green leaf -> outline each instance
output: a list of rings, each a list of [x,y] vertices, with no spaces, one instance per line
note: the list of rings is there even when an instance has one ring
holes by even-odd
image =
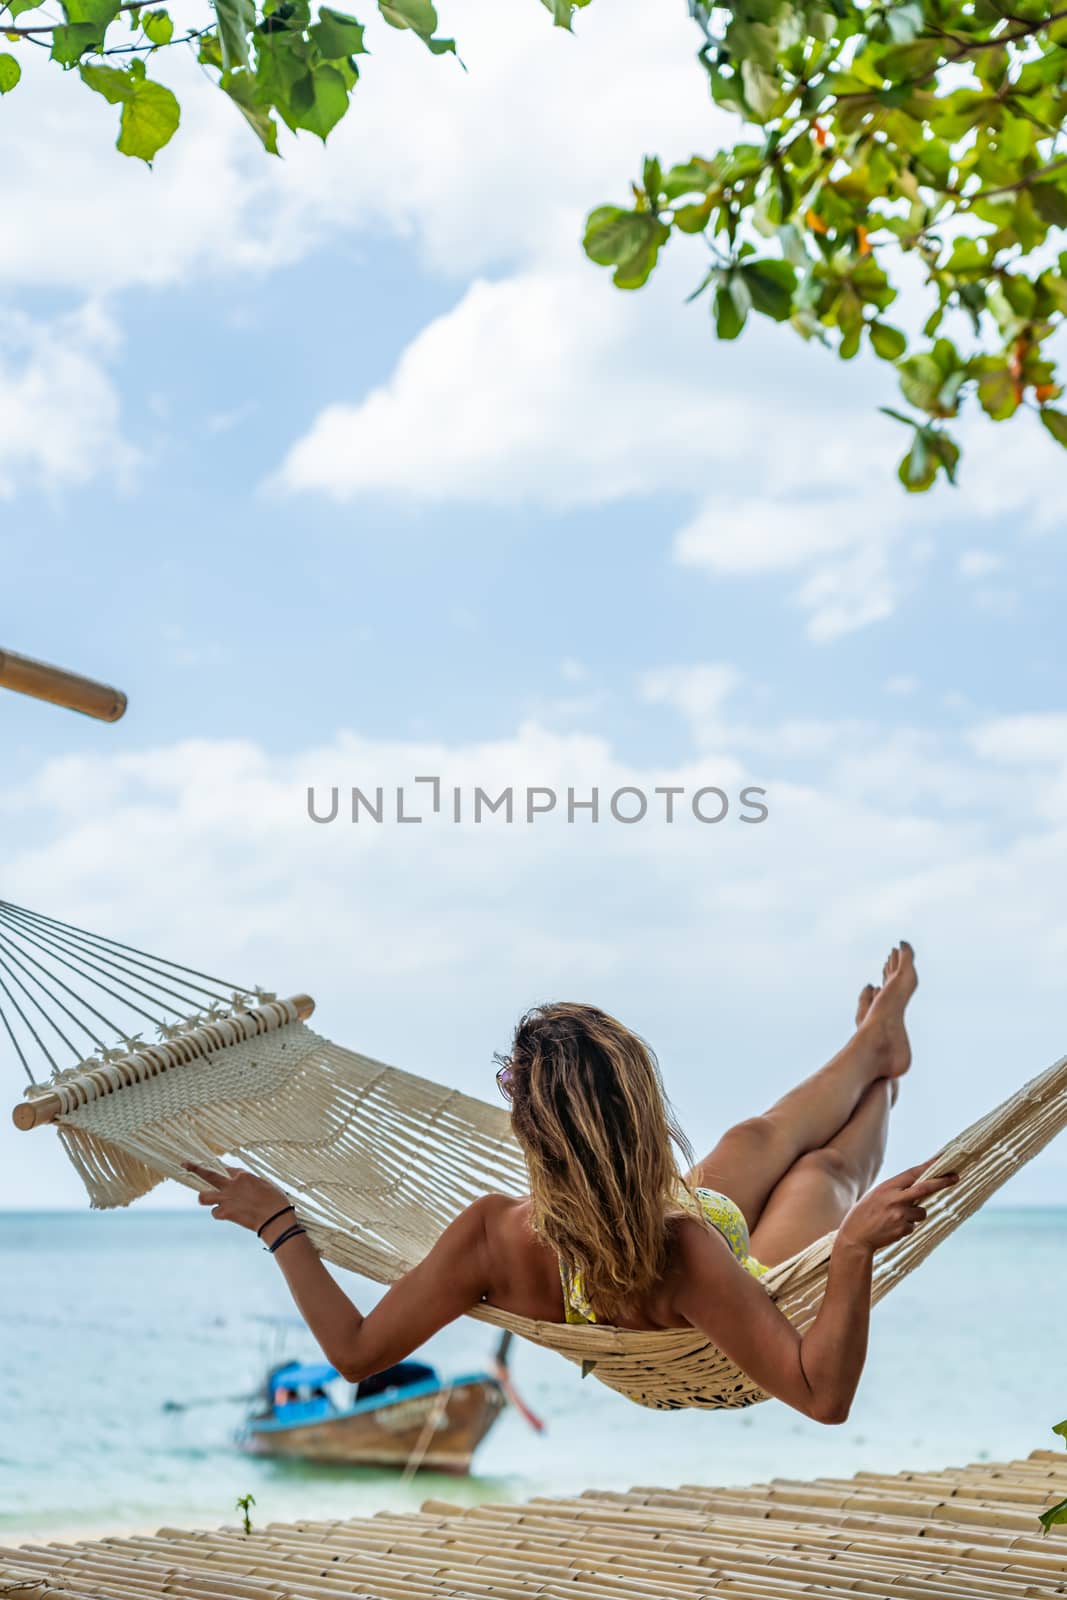
[[[221,48],[223,70],[228,73],[239,66],[248,66],[250,61],[249,46],[249,37],[256,24],[256,11],[255,0],[214,0],[214,8],[218,26],[218,35]]]
[[[122,103],[132,94],[128,72],[115,68],[99,65],[83,65],[80,69],[81,79],[86,85],[101,95],[111,104]]]
[[[1039,1520],[1046,1535],[1054,1525],[1067,1523],[1067,1498],[1047,1510],[1039,1514]]]
[[[325,64],[318,67],[295,85],[290,102],[291,120],[296,127],[312,132],[325,141],[330,131],[345,114],[349,105],[348,90],[342,75],[334,65]]]
[[[675,165],[667,172],[663,180],[663,193],[668,201],[673,201],[688,193],[703,193],[707,188],[712,176],[708,164],[694,160],[687,163]]]
[[[906,337],[902,331],[891,325],[877,321],[873,321],[867,324],[869,340],[876,354],[883,360],[894,361],[902,356],[907,347]]]
[[[180,124],[180,109],[176,98],[170,89],[157,82],[141,78],[132,99],[123,106],[120,122],[120,135],[116,146],[123,154],[141,159],[149,164],[162,146],[167,144]]]
[[[73,65],[87,52],[100,50],[103,46],[107,28],[119,13],[120,5],[119,0],[62,0],[66,22],[53,29],[51,59],[67,66]]]
[[[102,39],[98,29],[91,22],[71,25],[60,25],[54,28],[52,35],[51,59],[64,66],[71,66],[77,63],[84,54],[100,47]]]
[[[552,15],[554,25],[570,31],[574,11],[588,4],[591,0],[541,0]]]
[[[917,354],[902,362],[898,370],[900,387],[907,400],[921,410],[931,413],[935,412],[943,377],[941,370],[931,355]]]
[[[956,484],[956,471],[960,455],[959,447],[955,443],[946,433],[940,430],[934,430],[928,442],[929,447],[952,485]]]
[[[878,67],[885,77],[894,80],[906,79],[910,82],[920,82],[929,76],[937,66],[941,57],[941,44],[935,40],[917,40],[887,50],[879,56]]]
[[[785,261],[769,259],[745,263],[740,269],[740,274],[749,293],[753,309],[779,322],[787,320],[792,313],[796,276],[794,268]]]
[[[380,14],[389,25],[399,29],[409,29],[415,32],[434,54],[455,53],[455,42],[450,39],[436,39],[432,37],[438,21],[436,10],[431,0],[378,0]]]
[[[673,215],[673,223],[681,232],[690,234],[703,231],[710,219],[713,206],[710,196],[706,201],[700,204],[692,204],[678,208]]]
[[[995,420],[1003,420],[1013,415],[1019,404],[1016,380],[1007,362],[989,357],[985,362],[979,364],[981,373],[977,387],[978,400],[984,411]]]
[[[615,266],[614,281],[618,287],[639,288],[647,279],[656,264],[659,249],[669,238],[670,229],[650,211],[631,211],[616,207],[601,207],[589,215],[583,243],[587,256],[599,265]]]
[[[162,46],[169,43],[173,35],[173,21],[165,10],[155,10],[143,14],[142,25],[146,36],[153,45]]]
[[[385,21],[396,29],[410,29],[425,38],[431,36],[437,27],[438,19],[432,0],[379,0],[379,9]]]
[[[713,305],[717,338],[724,340],[733,340],[739,336],[745,324],[747,312],[738,305],[736,296],[731,292],[732,286],[720,286],[715,293]]]
[[[16,19],[24,12],[37,9],[42,0],[9,0],[6,8],[12,20]]]
[[[898,44],[907,43],[914,39],[924,26],[923,6],[918,0],[905,0],[905,3],[895,7],[886,14],[886,21],[891,38]]]
[[[1043,424],[1052,437],[1062,446],[1067,447],[1067,413],[1056,410],[1048,406],[1043,406],[1040,411],[1040,417]],[[1067,1436],[1067,1424],[1059,1424],[1054,1430]]]
[[[6,94],[17,85],[21,76],[21,67],[13,55],[6,53],[0,53],[0,94]]]
[[[932,457],[922,430],[917,430],[912,446],[902,459],[898,468],[898,478],[908,492],[925,492],[935,481],[937,470],[937,462]]]
[[[116,145],[121,153],[150,163],[159,150],[170,140],[179,125],[180,111],[176,98],[169,89],[145,76],[143,62],[135,61],[126,71],[99,65],[81,65],[80,72],[83,82],[112,104],[121,104],[120,129]]]
[[[781,94],[777,78],[749,58],[741,61],[741,78],[746,104],[757,121],[763,121],[770,115]]]
[[[364,29],[355,18],[348,14],[324,6],[319,9],[319,21],[307,30],[325,60],[334,60],[352,55],[365,53]]]
[[[220,85],[238,107],[268,153],[278,155],[278,129],[269,107],[258,100],[255,80],[249,72],[243,70],[223,77]]]
[[[1042,219],[1058,228],[1067,227],[1067,188],[1050,182],[1035,185],[1031,191],[1034,207]]]

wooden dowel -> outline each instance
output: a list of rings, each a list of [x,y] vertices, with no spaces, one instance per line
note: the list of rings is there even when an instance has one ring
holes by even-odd
[[[60,668],[5,650],[0,650],[0,686],[108,722],[117,722],[127,709],[127,697],[122,691]]]
[[[52,1093],[19,1102],[13,1109],[12,1120],[16,1128],[23,1131],[54,1122],[62,1111],[62,1100],[58,1093]],[[287,1003],[293,1006],[299,1020],[306,1021],[315,1011],[315,1001],[310,995],[302,994],[292,997]]]

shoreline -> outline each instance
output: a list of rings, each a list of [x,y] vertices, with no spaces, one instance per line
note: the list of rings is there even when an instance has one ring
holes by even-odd
[[[121,1522],[112,1524],[95,1521],[82,1526],[66,1524],[59,1526],[50,1523],[47,1529],[30,1529],[14,1532],[0,1528],[0,1551],[16,1550],[21,1547],[60,1544],[74,1545],[89,1542],[95,1543],[128,1538],[155,1538],[166,1523],[155,1520],[149,1522]],[[221,1524],[213,1520],[182,1517],[182,1526],[194,1531],[221,1530],[235,1525]]]

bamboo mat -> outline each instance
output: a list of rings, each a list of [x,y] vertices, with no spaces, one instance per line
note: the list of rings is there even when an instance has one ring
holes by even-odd
[[[743,1488],[645,1488],[464,1508],[431,1499],[416,1513],[387,1513],[344,1521],[271,1524],[247,1536],[233,1527],[210,1532],[163,1528],[155,1535],[71,1544],[28,1545],[0,1554],[0,1594],[12,1600],[289,1600],[446,1600],[697,1600],[708,1595],[753,1600],[848,1596],[906,1600],[1012,1600],[1067,1595],[1067,1525],[1042,1535],[1037,1513],[1067,1496],[1067,1454],[1037,1451],[1026,1460],[887,1475],[863,1472],[849,1479],[776,1480]]]

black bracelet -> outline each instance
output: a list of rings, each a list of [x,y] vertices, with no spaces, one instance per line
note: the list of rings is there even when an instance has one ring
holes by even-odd
[[[295,1211],[293,1204],[288,1204],[264,1221],[264,1222],[256,1231],[257,1238],[262,1238],[263,1230],[279,1217],[283,1215],[288,1211]]]
[[[264,1247],[272,1254],[276,1252],[280,1246],[295,1236],[305,1234],[306,1230],[298,1222],[283,1232],[271,1245]]]

